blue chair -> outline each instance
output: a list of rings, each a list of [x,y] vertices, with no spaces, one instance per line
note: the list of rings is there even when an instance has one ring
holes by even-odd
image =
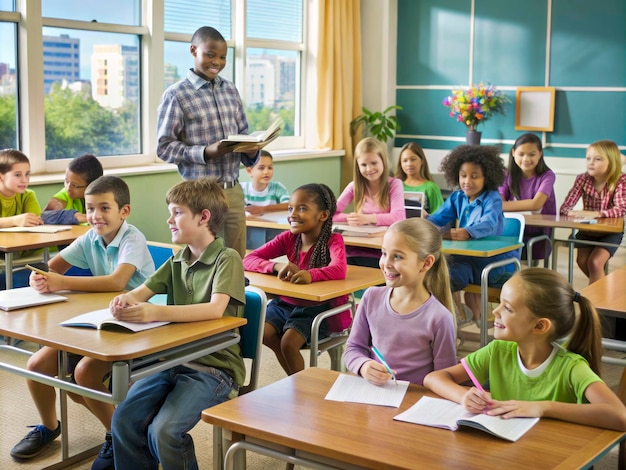
[[[262,344],[267,301],[266,294],[259,288],[248,285],[245,289],[246,306],[245,304],[244,315],[248,323],[239,329],[242,358],[251,360],[249,383],[243,385],[240,390],[240,395],[247,393],[256,389],[258,384],[263,343]],[[214,468],[219,469],[223,468],[223,460],[225,452],[231,445],[231,433],[219,427],[213,426],[213,442]],[[245,468],[245,454],[239,453],[237,464],[237,468]]]
[[[182,248],[178,245],[166,243],[157,242],[153,241],[148,241],[147,243],[149,251],[153,259],[155,265],[155,269],[157,269],[163,264],[172,256],[178,252]]]

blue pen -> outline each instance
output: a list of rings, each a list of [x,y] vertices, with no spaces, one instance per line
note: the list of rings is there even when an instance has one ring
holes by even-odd
[[[385,368],[386,368],[387,372],[390,374],[393,380],[397,387],[397,381],[395,375],[390,367],[376,347],[372,346],[372,350],[374,354]]]

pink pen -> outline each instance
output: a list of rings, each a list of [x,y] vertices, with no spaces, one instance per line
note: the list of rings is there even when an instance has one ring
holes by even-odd
[[[465,358],[461,358],[461,363],[468,375],[475,387],[480,391],[484,393],[485,393],[485,391],[467,364]]]

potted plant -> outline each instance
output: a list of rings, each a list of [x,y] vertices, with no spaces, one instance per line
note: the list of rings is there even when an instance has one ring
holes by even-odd
[[[505,104],[511,101],[500,91],[493,85],[480,83],[479,85],[472,85],[467,89],[460,88],[453,90],[451,96],[446,97],[443,101],[443,105],[450,109],[450,116],[462,123],[467,127],[466,139],[468,144],[479,144],[481,135],[476,129],[478,125],[486,121],[495,115],[505,113]]]
[[[397,105],[393,105],[380,112],[373,112],[364,107],[362,109],[362,113],[350,122],[351,133],[354,145],[361,138],[371,136],[385,143],[388,139],[393,138],[399,127],[396,115],[388,115],[391,111],[403,109]],[[360,136],[360,138],[355,137]]]

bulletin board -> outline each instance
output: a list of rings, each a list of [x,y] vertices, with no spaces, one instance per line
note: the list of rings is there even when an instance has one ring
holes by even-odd
[[[554,128],[555,87],[520,87],[516,89],[516,111],[515,130],[526,130],[552,132]]]

